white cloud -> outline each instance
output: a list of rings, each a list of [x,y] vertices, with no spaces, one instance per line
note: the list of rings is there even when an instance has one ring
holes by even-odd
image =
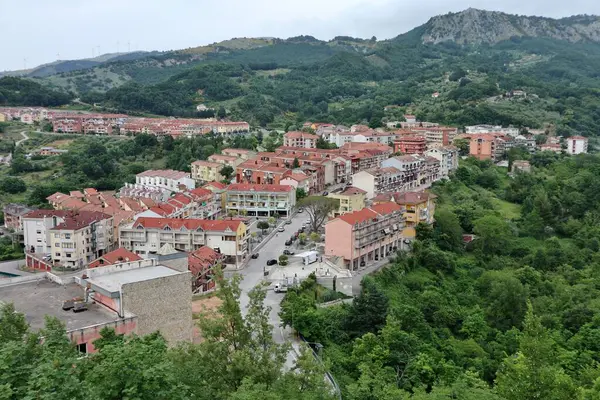
[[[206,44],[234,37],[248,37],[265,36],[286,37],[307,34],[326,40],[341,34],[369,38],[376,35],[379,39],[393,37],[425,22],[432,16],[471,7],[521,14],[560,17],[581,13],[600,14],[600,3],[583,0],[562,1],[554,0],[533,0],[526,2],[519,0],[506,0],[502,3],[488,0],[423,0],[416,2],[389,0],[224,0],[217,1],[199,0],[105,0],[99,1],[77,0],[0,0],[0,70],[19,69],[23,67],[23,59],[27,58],[28,67],[55,60],[58,53],[63,60],[89,57],[99,49],[103,53],[117,51],[117,42],[121,51],[126,50],[128,41],[132,49],[155,50],[178,49]]]

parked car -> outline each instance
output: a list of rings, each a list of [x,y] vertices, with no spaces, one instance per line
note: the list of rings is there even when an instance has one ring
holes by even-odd
[[[303,208],[299,208],[298,211],[298,213],[301,213],[305,210]]]
[[[366,265],[365,261],[364,260],[360,262],[360,266],[363,267],[367,266]]]
[[[323,193],[323,194],[321,195],[326,196],[330,193],[326,191],[324,192]]]
[[[277,231],[280,232],[284,232],[285,230],[286,229],[282,226],[278,228]]]
[[[293,222],[289,219],[285,221],[286,226],[287,225],[289,225]]]
[[[289,246],[294,242],[290,239],[286,241],[285,244],[287,246]]]
[[[252,259],[257,259],[259,256],[259,254],[257,253],[253,253],[251,256]]]
[[[278,261],[274,259],[269,259],[271,260],[268,260],[266,264],[268,265],[266,266],[277,265],[278,263]]]
[[[73,309],[75,302],[79,300],[75,299],[69,299],[71,300],[66,300],[63,302],[62,309],[66,311]]]
[[[286,248],[283,252],[284,255],[293,255],[296,253],[292,251],[291,251],[287,249]]]
[[[73,308],[73,312],[77,313],[78,312],[86,311],[88,308],[86,303],[81,301],[79,302],[75,302]]]

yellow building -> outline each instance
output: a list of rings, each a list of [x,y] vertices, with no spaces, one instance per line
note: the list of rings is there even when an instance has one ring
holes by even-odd
[[[2,113],[0,113],[0,122],[5,122],[6,120],[6,116]]]
[[[339,193],[330,193],[327,197],[334,199],[339,200],[340,204],[338,209],[331,212],[329,217],[336,218],[341,215],[363,209],[365,206],[366,196],[367,192],[361,189],[354,187],[347,187],[343,192]]]
[[[405,209],[404,215],[405,221],[405,227],[403,233],[403,237],[410,239],[416,236],[415,228],[417,224],[422,223],[430,224],[434,223],[435,203],[436,195],[426,192],[408,192],[400,193],[381,194],[373,199],[374,204],[382,202],[394,201]]]
[[[195,181],[200,182],[206,182],[219,181],[223,180],[223,176],[220,174],[220,170],[225,166],[219,163],[207,161],[196,161],[191,164],[191,176]]]

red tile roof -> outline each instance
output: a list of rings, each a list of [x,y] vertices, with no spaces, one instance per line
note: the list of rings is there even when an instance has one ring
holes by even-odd
[[[391,194],[395,202],[399,204],[419,204],[428,201],[428,200],[437,198],[437,196],[432,193],[424,192],[407,192],[399,193],[401,192],[396,192]]]
[[[60,192],[57,192],[51,195],[46,198],[49,202],[57,202],[64,199],[69,197],[70,196]]]
[[[290,192],[294,189],[293,186],[287,185],[265,184],[243,184],[230,184],[227,189],[229,191],[249,191],[272,192]]]
[[[358,188],[351,186],[349,187],[348,187],[340,194],[345,195],[366,194],[367,192],[359,188]]]
[[[192,219],[160,218],[140,217],[134,222],[133,227],[135,228],[140,226],[149,229],[162,229],[167,226],[174,230],[178,230],[182,228],[189,230],[196,230],[200,229],[206,231],[224,231],[228,229],[236,232],[242,221],[234,220],[214,220]]]
[[[373,211],[368,208],[363,208],[363,209],[342,215],[338,218],[352,225],[363,222],[373,219],[377,217],[377,213]]]
[[[207,246],[203,246],[198,249],[188,254],[188,268],[193,275],[197,275],[200,273],[204,272],[204,270],[212,266],[219,260],[223,257],[222,254],[218,253],[214,250]]]
[[[401,206],[394,202],[388,202],[386,203],[382,203],[376,204],[369,208],[374,211],[381,215],[385,215],[389,214],[393,212],[402,210]]]
[[[210,182],[204,185],[203,188],[210,187],[216,188],[221,190],[226,188],[227,186],[227,185],[217,181],[212,181],[214,182]]]
[[[122,248],[119,248],[115,250],[104,255],[93,261],[89,264],[88,268],[93,268],[103,266],[111,265],[120,263],[125,262],[137,261],[142,260],[142,257],[126,249]]]

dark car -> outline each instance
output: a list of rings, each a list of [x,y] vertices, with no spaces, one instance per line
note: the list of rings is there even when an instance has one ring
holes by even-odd
[[[268,260],[266,264],[267,264],[267,266],[275,265],[278,264],[277,260],[273,259],[269,260]]]
[[[361,267],[367,266],[366,265],[365,261],[361,261],[360,264]]]
[[[283,254],[286,255],[292,255],[296,254],[292,251],[286,249],[286,250],[283,251]]]
[[[257,259],[259,256],[259,254],[257,253],[253,253],[251,256],[252,259]]]
[[[291,239],[289,241],[288,239],[285,243],[286,246],[289,246],[293,243]]]
[[[73,312],[80,312],[88,310],[87,304],[83,302],[75,302],[73,308]]]

